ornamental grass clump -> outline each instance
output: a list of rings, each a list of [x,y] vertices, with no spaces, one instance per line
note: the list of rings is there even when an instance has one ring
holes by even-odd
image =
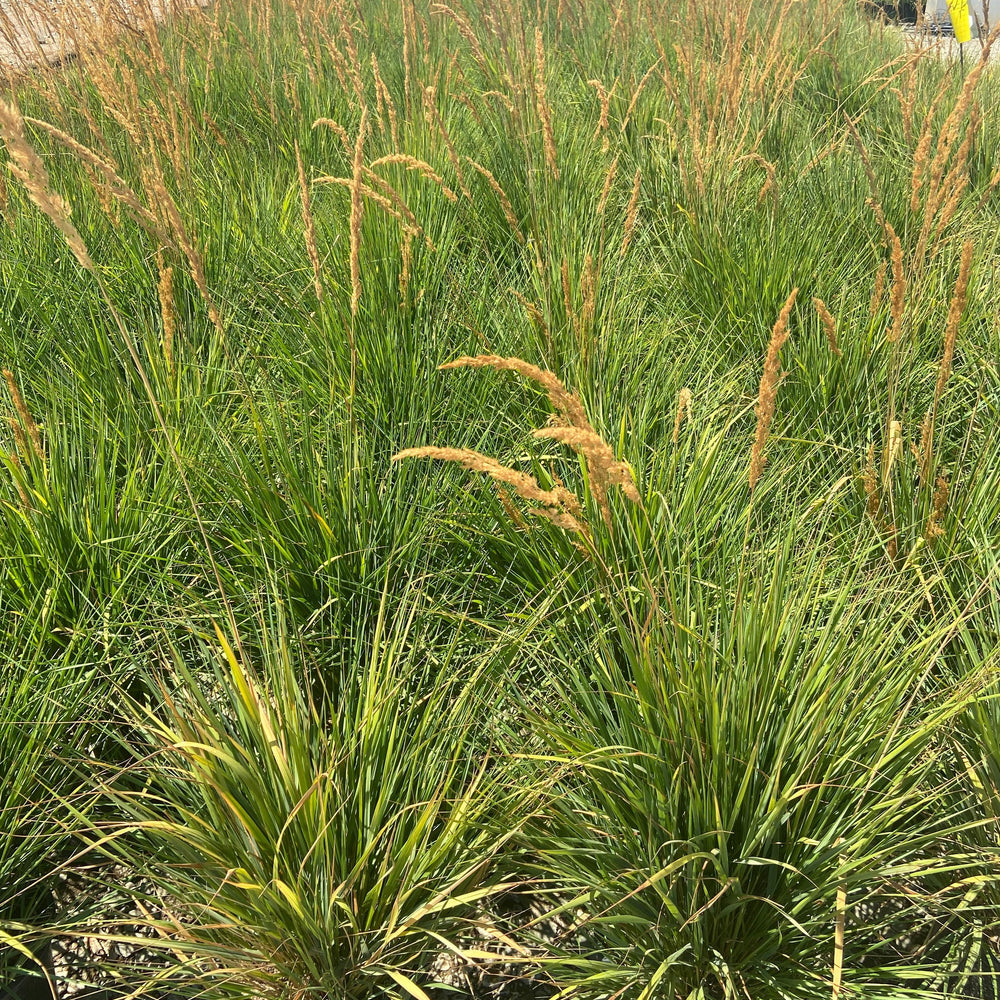
[[[90,752],[85,745],[88,730],[83,721],[94,689],[104,690],[103,682],[93,673],[73,666],[73,652],[44,662],[38,653],[19,662],[8,650],[31,643],[30,632],[37,623],[27,621],[4,637],[9,645],[0,666],[0,758],[4,763],[0,779],[0,991],[22,975],[39,979],[35,985],[22,980],[18,990],[43,990],[54,985],[48,951],[56,895],[79,846],[73,832],[88,813],[93,797],[91,788],[75,767]]]
[[[962,827],[963,811],[948,800],[960,780],[946,768],[940,738],[964,700],[939,698],[920,651],[926,642],[942,641],[956,622],[927,623],[920,602],[874,584],[859,558],[847,570],[857,589],[840,585],[844,567],[793,524],[767,552],[733,552],[733,563],[712,580],[698,579],[699,566],[674,566],[660,578],[622,577],[621,590],[567,609],[549,635],[551,654],[542,656],[544,691],[521,693],[532,731],[541,742],[550,795],[525,833],[534,859],[533,872],[550,887],[551,908],[541,920],[561,919],[571,928],[552,942],[543,966],[567,995],[597,998],[777,997],[792,1000],[829,996],[838,976],[845,995],[917,997],[942,962],[934,937],[961,885],[962,848],[949,839]],[[719,580],[726,580],[724,601],[714,596]]]
[[[93,831],[94,849],[115,864],[143,872],[139,911],[147,918],[122,917],[151,947],[184,960],[171,974],[204,991],[240,987],[242,995],[424,998],[435,978],[434,961],[439,950],[459,953],[477,920],[481,899],[507,887],[496,881],[495,857],[517,825],[515,801],[492,763],[477,707],[489,680],[480,673],[458,671],[452,646],[434,644],[430,620],[414,601],[392,616],[385,601],[352,636],[332,645],[283,632],[262,631],[240,644],[257,649],[257,663],[246,662],[218,628],[213,643],[192,651],[200,666],[190,666],[174,650],[159,679],[161,698],[153,708],[129,700],[125,707],[132,727],[125,765],[106,770],[105,800],[121,819]],[[509,833],[497,838],[493,816],[503,815]]]

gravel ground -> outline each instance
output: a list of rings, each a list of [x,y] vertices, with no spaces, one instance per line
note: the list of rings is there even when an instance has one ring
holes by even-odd
[[[960,46],[951,32],[939,31],[932,32],[925,30],[919,33],[913,26],[904,26],[903,32],[924,47],[934,50],[940,57],[950,62],[960,63],[963,58],[962,46]],[[981,57],[984,42],[979,38],[974,37],[964,45],[964,62],[967,67],[972,67]],[[989,58],[992,63],[1000,54],[1000,44],[992,49]]]

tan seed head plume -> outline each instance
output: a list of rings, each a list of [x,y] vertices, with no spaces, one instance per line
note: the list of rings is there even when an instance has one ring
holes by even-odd
[[[905,309],[906,280],[903,268],[902,250],[901,241],[892,226],[886,221],[885,227],[891,243],[891,258],[893,277],[890,299],[891,305],[891,325],[888,339],[890,343],[895,343],[900,337]]]
[[[609,122],[609,95],[601,80],[597,79],[589,79],[588,85],[594,87],[597,93],[600,107],[599,121],[594,133],[594,139],[602,134],[602,152],[606,152],[609,147],[609,139],[607,133]]]
[[[965,309],[973,254],[973,243],[967,240],[963,246],[958,277],[950,304],[945,333],[943,354],[940,362],[938,376],[935,387],[934,402],[935,411],[951,373],[957,335],[961,319]]]
[[[441,175],[437,173],[430,164],[411,155],[402,153],[393,153],[379,158],[367,166],[369,171],[383,165],[400,165],[405,166],[407,170],[412,170],[439,186],[447,199],[452,202],[457,202],[457,194],[448,187]]]
[[[519,497],[542,506],[528,510],[528,514],[545,518],[565,530],[586,535],[585,525],[579,520],[580,505],[578,498],[563,487],[557,486],[550,490],[543,489],[534,477],[504,465],[493,458],[472,450],[427,446],[402,450],[391,458],[394,462],[409,458],[426,458],[456,463],[471,471],[485,474],[496,482],[510,486]]]
[[[351,140],[346,130],[339,123],[332,119],[328,118],[319,118],[313,124],[313,128],[322,125],[331,129],[340,139],[345,149],[349,154],[353,154],[354,145]]]
[[[893,466],[903,452],[903,438],[901,421],[893,420],[889,422],[882,474],[882,482],[883,490],[888,490]]]
[[[765,181],[758,193],[758,205],[762,204],[767,196],[771,195],[776,205],[778,192],[776,178],[776,169],[774,164],[763,157],[756,153],[750,153],[748,158],[762,168],[765,172]]]
[[[498,486],[497,489],[498,498],[505,511],[510,519],[518,529],[526,529],[528,526],[520,512],[515,505],[508,491],[502,486]]]
[[[63,198],[52,190],[48,174],[39,156],[26,139],[24,131],[24,120],[17,106],[0,99],[0,129],[10,157],[10,170],[23,184],[30,199],[51,221],[61,234],[79,263],[86,269],[92,271],[97,270],[82,238],[71,220],[69,206]]]
[[[581,289],[583,300],[583,307],[580,318],[580,326],[585,329],[593,320],[596,309],[597,274],[595,268],[593,255],[589,253],[585,255],[583,271],[581,279]]]
[[[2,373],[6,381],[11,400],[20,419],[20,423],[30,440],[31,450],[38,459],[44,460],[44,455],[40,433],[37,425],[21,394],[11,371],[7,369],[3,369]],[[13,424],[16,432],[19,428]]]
[[[439,133],[445,145],[449,160],[455,172],[458,186],[464,197],[468,200],[472,200],[471,192],[466,182],[463,169],[449,132],[437,106],[437,88],[433,86],[426,86],[423,91],[425,111],[425,116],[429,125]]]
[[[685,418],[690,420],[691,416],[693,396],[690,388],[684,387],[679,392],[672,440],[674,445],[678,444],[681,426]]]
[[[310,192],[298,142],[294,141],[294,146],[301,200],[304,236],[307,251],[313,272],[315,294],[320,302],[323,298],[323,290],[321,264],[317,242],[314,218],[312,213]]]
[[[536,28],[535,35],[535,49],[536,71],[535,81],[536,95],[536,105],[539,117],[542,123],[545,154],[546,160],[554,178],[558,180],[560,175],[557,163],[557,157],[555,141],[550,109],[547,100],[545,78],[545,59],[542,33],[540,28]]]
[[[571,448],[583,458],[589,474],[591,493],[606,523],[610,525],[610,509],[607,499],[609,488],[619,486],[627,498],[636,503],[641,503],[641,496],[636,488],[632,471],[628,464],[617,460],[612,449],[590,423],[580,398],[572,392],[553,374],[518,358],[505,358],[494,355],[483,355],[476,357],[464,357],[440,366],[440,370],[451,370],[464,367],[514,371],[544,387],[556,414],[552,425],[532,432],[536,438],[555,440]]]
[[[631,119],[639,99],[646,85],[661,61],[659,57],[649,68],[640,80],[631,98],[624,118],[621,127],[621,131],[623,134]]]
[[[499,371],[507,370],[515,372],[544,388],[554,409],[567,425],[578,427],[590,427],[589,422],[581,402],[577,396],[569,391],[555,374],[515,357],[506,358],[495,355],[482,355],[471,357],[462,357],[441,365],[438,369],[443,371],[464,368],[480,369],[489,367]]]
[[[598,215],[603,215],[609,195],[611,190],[617,173],[619,158],[616,154],[606,174],[600,198],[596,210]]]
[[[471,158],[466,157],[469,164],[479,173],[483,176],[499,200],[507,222],[519,242],[524,242],[524,236],[520,228],[517,217],[507,195],[491,171]]]
[[[220,336],[224,335],[222,320],[208,286],[203,259],[184,222],[176,203],[167,186],[158,159],[153,156],[151,172],[147,182],[153,198],[164,214],[173,242],[177,245],[186,258],[191,276],[206,306],[210,320]]]
[[[632,240],[638,211],[638,205],[641,181],[641,167],[637,167],[633,180],[632,190],[626,213],[623,239],[620,252],[620,256],[625,256]]]
[[[870,302],[870,314],[873,318],[881,307],[882,299],[884,294],[887,269],[886,263],[883,259],[877,270],[875,283]]]
[[[177,314],[174,297],[173,278],[173,268],[164,264],[162,256],[158,256],[158,281],[157,288],[163,326],[163,349],[168,371],[172,374],[175,369],[173,349],[177,330]]]
[[[363,107],[353,154],[350,221],[349,233],[350,239],[351,315],[356,315],[362,291],[360,272],[360,255],[361,227],[364,209],[364,198],[362,188],[364,145],[368,122],[368,108]]]
[[[613,450],[592,427],[553,426],[534,430],[533,436],[540,439],[552,439],[564,444],[585,459],[590,478],[590,490],[606,524],[611,526],[611,515],[607,496],[611,486],[619,486],[627,498],[636,504],[641,503],[641,498],[636,488],[631,470],[627,463],[616,460]]]
[[[821,321],[832,353],[838,358],[842,356],[842,353],[838,346],[836,331],[836,322],[826,305],[820,298],[814,297],[813,302]]]
[[[932,510],[927,522],[925,530],[925,539],[931,545],[936,539],[944,534],[944,530],[940,525],[946,511],[949,498],[949,483],[945,475],[940,475],[936,481]]]
[[[798,293],[798,288],[794,288],[787,299],[772,330],[760,384],[756,409],[757,421],[754,441],[751,452],[748,477],[751,493],[761,476],[766,460],[765,449],[775,409],[776,394],[782,378],[780,362],[780,351],[788,336],[789,319]]]

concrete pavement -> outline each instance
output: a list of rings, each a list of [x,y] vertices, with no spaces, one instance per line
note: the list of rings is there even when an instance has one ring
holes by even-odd
[[[207,5],[208,0],[0,0],[0,73],[19,73],[41,64],[56,64],[72,56],[78,47],[106,27],[122,29],[129,27],[141,28],[152,18],[158,21],[172,13]]]

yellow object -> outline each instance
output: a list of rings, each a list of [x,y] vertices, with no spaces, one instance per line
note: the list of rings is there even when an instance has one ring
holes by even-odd
[[[969,9],[967,0],[947,0],[948,11],[953,27],[956,39],[960,43],[968,42],[971,38]]]

